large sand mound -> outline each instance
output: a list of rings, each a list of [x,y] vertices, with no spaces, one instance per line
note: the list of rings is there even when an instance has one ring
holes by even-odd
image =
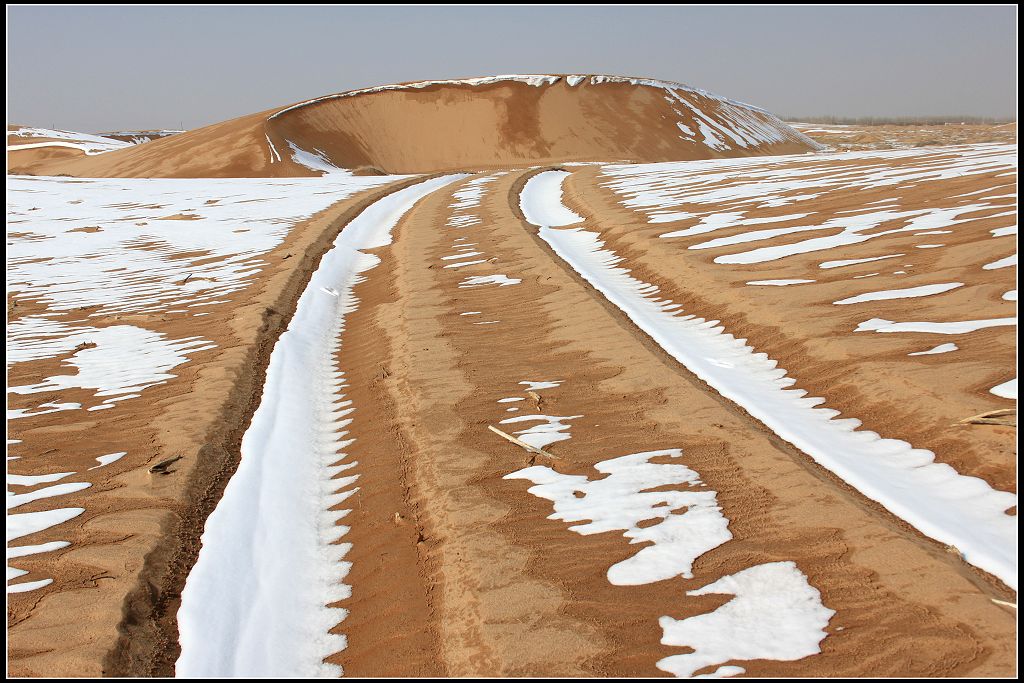
[[[64,162],[85,156],[102,154],[128,146],[130,143],[114,138],[62,130],[29,127],[17,125],[7,125],[7,173],[12,174],[40,174],[39,168],[60,168]],[[60,169],[52,172],[52,174],[61,173]]]
[[[650,162],[806,152],[818,146],[768,112],[680,84],[645,79],[580,75],[576,76],[506,76],[398,84],[336,94],[240,118],[96,157],[68,159],[40,164],[32,173],[103,177],[269,177],[318,175],[337,166],[365,173],[422,173],[458,169],[481,169],[579,161]]]

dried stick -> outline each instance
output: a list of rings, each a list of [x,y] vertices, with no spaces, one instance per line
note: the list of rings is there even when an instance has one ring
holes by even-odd
[[[543,450],[526,443],[519,439],[500,430],[492,425],[488,425],[488,429],[505,439],[521,447],[529,452],[539,455],[542,455],[553,459],[557,459],[555,456]]]

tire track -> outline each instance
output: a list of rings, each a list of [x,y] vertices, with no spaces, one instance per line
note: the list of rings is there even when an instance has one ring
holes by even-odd
[[[327,212],[326,224],[293,264],[291,274],[261,315],[262,321],[255,344],[248,352],[242,364],[248,371],[239,374],[224,407],[210,422],[215,426],[197,456],[194,468],[188,474],[181,507],[162,531],[163,540],[146,555],[136,587],[125,597],[122,622],[118,628],[118,640],[104,659],[103,674],[118,676],[171,676],[179,654],[177,614],[181,591],[199,553],[201,535],[207,518],[215,507],[239,462],[241,440],[250,423],[263,391],[270,354],[278,338],[291,321],[300,295],[305,289],[318,263],[345,225],[371,205],[386,196],[434,176],[399,182],[369,193],[334,216]]]
[[[630,332],[645,349],[675,373],[716,400],[727,410],[745,420],[751,428],[765,434],[779,450],[788,454],[795,463],[829,486],[841,492],[855,504],[877,516],[879,522],[906,535],[908,539],[930,550],[934,558],[949,565],[995,599],[1015,601],[1015,592],[996,577],[981,569],[965,562],[958,552],[952,552],[949,547],[922,533],[916,528],[862,493],[836,474],[817,463],[801,450],[782,438],[738,404],[726,398],[683,365],[630,319],[620,308],[610,301],[570,265],[553,253],[550,246],[539,234],[537,227],[528,221],[519,207],[519,197],[530,178],[549,170],[565,170],[558,167],[531,170],[519,177],[509,192],[509,203],[513,213],[520,219],[522,226],[540,247],[578,284],[591,294],[622,328]],[[601,219],[583,211],[586,229],[602,233]],[[648,273],[645,281],[658,285],[661,292],[672,290]],[[689,308],[686,313],[694,314]]]
[[[434,587],[429,604],[443,668],[450,675],[653,675],[655,662],[679,651],[660,644],[659,616],[683,618],[716,610],[724,597],[686,598],[684,592],[755,564],[792,559],[822,593],[825,605],[837,611],[821,654],[795,662],[740,662],[752,675],[925,674],[1004,670],[1012,649],[1012,620],[931,547],[883,525],[848,497],[820,483],[819,477],[709,392],[656,357],[626,325],[606,325],[606,310],[587,288],[576,287],[545,246],[528,234],[506,199],[523,178],[509,174],[489,186],[476,212],[480,222],[460,228],[445,227],[453,197],[430,196],[407,215],[390,250],[395,298],[382,304],[375,319],[387,342],[371,362],[384,358],[395,415],[388,420],[411,450],[403,485],[414,504],[420,577]],[[501,398],[522,395],[531,411],[582,418],[569,421],[571,439],[547,446],[559,473],[593,477],[593,463],[640,450],[682,448],[685,460],[718,495],[735,539],[696,559],[693,580],[676,578],[644,586],[611,586],[604,570],[636,552],[617,534],[578,536],[550,517],[551,507],[503,476],[531,464],[530,456],[486,429],[511,414]],[[531,400],[518,384],[522,381],[564,380]],[[480,263],[448,268],[453,249],[478,251]],[[458,284],[497,273],[519,282],[465,287]],[[956,605],[948,603],[950,589],[962,597]],[[350,627],[361,607],[353,602]],[[354,643],[360,630],[346,629]],[[926,644],[942,641],[942,652]],[[372,661],[361,671],[373,676]]]

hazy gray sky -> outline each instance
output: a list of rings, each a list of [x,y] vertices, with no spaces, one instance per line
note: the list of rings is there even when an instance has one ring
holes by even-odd
[[[780,115],[942,115],[1015,116],[1016,91],[1016,9],[1011,6],[967,7],[320,7],[8,7],[8,122],[95,132],[123,129],[195,127],[332,92],[399,81],[513,73],[601,73],[643,76],[679,81],[766,108]]]

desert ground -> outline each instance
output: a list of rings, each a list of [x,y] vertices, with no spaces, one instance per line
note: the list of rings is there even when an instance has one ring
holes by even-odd
[[[763,109],[676,83],[625,77],[565,74],[504,76],[398,84],[328,95],[190,131],[123,131],[96,135],[8,124],[7,269],[8,672],[15,676],[1000,676],[1016,675],[1016,125],[842,126],[783,121]]]

